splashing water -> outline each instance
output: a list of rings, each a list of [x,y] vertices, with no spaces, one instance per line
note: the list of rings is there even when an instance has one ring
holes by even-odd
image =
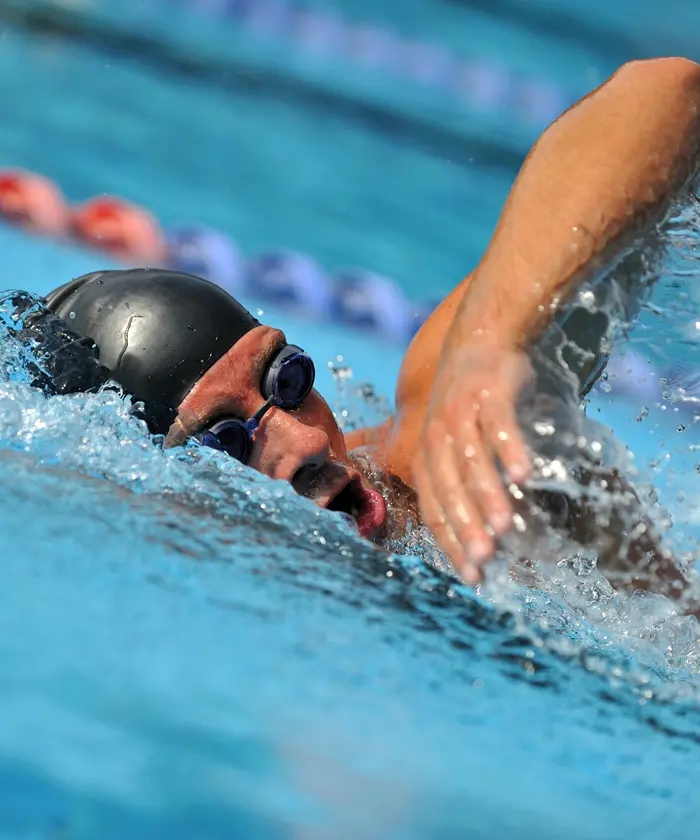
[[[223,456],[195,445],[165,452],[131,413],[131,401],[112,385],[98,394],[47,398],[27,384],[34,355],[6,337],[10,316],[6,301],[0,312],[0,477],[3,489],[2,525],[6,549],[0,615],[0,662],[9,685],[0,712],[10,724],[0,730],[0,771],[15,781],[0,804],[5,823],[26,835],[30,828],[78,837],[192,836],[309,837],[423,838],[470,830],[474,837],[529,837],[533,821],[542,823],[540,836],[594,837],[611,824],[638,837],[667,824],[669,797],[677,820],[690,820],[700,722],[697,703],[698,636],[696,620],[680,617],[664,597],[615,595],[590,558],[571,555],[524,586],[509,576],[505,550],[478,596],[460,585],[422,527],[414,526],[388,553],[360,540],[340,515],[320,510],[294,494],[287,484],[270,481]],[[625,812],[590,814],[590,793],[579,785],[576,767],[609,746],[607,728],[614,725],[627,750],[644,738],[648,757],[625,791]],[[368,386],[353,387],[350,369],[340,363],[338,410],[347,429],[384,418],[388,408]],[[568,786],[553,831],[551,790],[564,779]]]
[[[351,367],[345,364],[342,356],[338,356],[334,361],[328,363],[328,367],[333,377],[337,390],[334,412],[340,428],[344,432],[349,432],[362,428],[366,428],[381,424],[391,416],[392,411],[386,398],[376,393],[374,386],[370,383],[365,382],[357,384],[353,382],[353,372]]]
[[[535,456],[535,476],[524,490],[510,488],[520,508],[514,533],[502,542],[500,570],[485,589],[497,603],[508,603],[508,570],[515,562],[516,576],[566,604],[567,609],[586,622],[597,645],[617,645],[651,668],[697,671],[699,634],[696,619],[681,614],[698,600],[697,565],[700,558],[696,491],[688,455],[694,452],[698,418],[692,399],[699,364],[697,318],[688,282],[698,279],[697,248],[700,205],[694,193],[648,238],[644,252],[634,248],[621,256],[614,266],[576,292],[574,300],[533,349],[533,362],[538,374],[537,392],[524,401],[520,418]],[[632,536],[653,531],[673,571],[682,567],[690,578],[682,598],[666,599],[664,581],[657,570],[633,595],[608,583],[631,576],[643,582],[642,564],[632,571]],[[550,511],[542,509],[536,491],[560,493],[574,503],[584,497],[594,529],[584,547],[557,528]],[[579,410],[577,392],[593,360],[613,354],[599,392],[587,401],[585,413]],[[651,440],[628,434],[613,394],[644,401],[635,412],[635,423],[653,424]],[[655,366],[667,365],[677,351],[681,335],[685,358],[672,388],[667,377],[658,377]],[[611,568],[604,563],[606,528],[624,536]],[[616,473],[632,481],[637,497],[633,506],[609,479]],[[615,421],[616,433],[592,416],[607,402]],[[652,452],[647,465],[640,464],[636,453]],[[594,476],[582,495],[581,477]],[[641,309],[641,314],[631,335],[628,325]],[[628,572],[621,578],[615,568],[616,559]],[[525,574],[518,572],[517,563],[527,557]],[[528,607],[539,598],[526,595]],[[672,448],[667,445],[667,435],[675,437]]]
[[[686,290],[689,278],[698,278],[697,237],[700,203],[692,194],[651,237],[644,253],[634,249],[620,257],[613,268],[581,289],[561,320],[553,325],[532,353],[538,376],[538,392],[522,405],[521,420],[535,456],[535,476],[523,491],[511,487],[516,507],[515,529],[503,542],[480,594],[501,608],[522,614],[528,626],[549,627],[550,598],[555,598],[567,616],[566,629],[586,644],[626,651],[649,668],[695,672],[700,662],[700,626],[685,610],[696,609],[700,592],[694,572],[700,559],[697,491],[680,490],[699,468],[689,467],[686,454],[693,456],[699,444],[681,442],[671,454],[661,433],[669,433],[669,423],[677,435],[696,431],[699,418],[695,408],[699,365],[697,317],[693,310],[693,295]],[[621,394],[632,407],[634,399],[645,401],[635,413],[635,422],[653,425],[655,450],[646,465],[640,464],[626,440],[592,417],[606,401],[611,406]],[[633,535],[653,529],[672,569],[684,569],[689,579],[682,597],[666,597],[668,583],[628,561]],[[550,505],[542,509],[541,492],[576,502],[583,498],[597,534],[584,547],[559,527]],[[444,574],[454,573],[425,528],[412,524],[404,538],[389,543],[390,550],[419,557]],[[590,360],[599,355],[612,356],[598,393],[586,401],[587,412],[581,412],[575,394],[579,385],[551,359],[565,359],[570,372],[588,368]],[[341,405],[363,397],[363,387],[352,389],[352,370],[339,361],[334,367]],[[654,362],[665,362],[678,344],[678,336],[696,352],[691,362],[689,354],[670,377],[659,376]],[[605,527],[626,535],[617,549],[625,574],[603,562]],[[630,496],[610,485],[610,473],[626,477],[635,491],[635,505],[629,505]],[[581,476],[601,476],[582,490]],[[632,339],[627,327],[642,308]],[[641,452],[649,451],[649,443],[629,442]],[[636,593],[623,584],[628,579],[638,580]],[[369,408],[377,407],[370,391]],[[537,591],[521,590],[523,582]],[[659,502],[659,484],[666,504]],[[604,329],[594,322],[602,316]],[[560,614],[553,625],[562,627]]]

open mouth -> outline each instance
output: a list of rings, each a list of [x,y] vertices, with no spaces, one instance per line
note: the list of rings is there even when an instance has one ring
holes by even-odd
[[[357,519],[363,500],[362,498],[363,490],[359,479],[353,479],[344,486],[338,493],[328,504],[327,509],[333,511],[345,513]]]
[[[358,477],[347,483],[330,501],[327,506],[328,510],[343,513],[353,518],[357,524],[358,530],[362,537],[368,538],[374,535],[384,523],[386,518],[386,506],[383,498],[378,492],[364,487]]]

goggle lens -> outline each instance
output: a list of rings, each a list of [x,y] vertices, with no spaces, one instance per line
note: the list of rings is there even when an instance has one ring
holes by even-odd
[[[299,353],[284,360],[276,371],[273,388],[275,398],[282,407],[295,408],[299,406],[311,390],[315,379],[315,369],[311,358],[305,354]]]
[[[235,420],[225,420],[216,424],[209,430],[208,435],[213,436],[218,444],[217,448],[238,461],[245,462],[249,453],[250,443],[250,436],[248,430],[242,422]],[[207,443],[207,436],[203,442]]]

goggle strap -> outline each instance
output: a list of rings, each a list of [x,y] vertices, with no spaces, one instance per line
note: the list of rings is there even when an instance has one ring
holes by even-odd
[[[265,403],[245,425],[248,430],[252,433],[258,428],[263,417],[271,407],[278,405],[279,403],[278,399],[273,396],[268,399]]]

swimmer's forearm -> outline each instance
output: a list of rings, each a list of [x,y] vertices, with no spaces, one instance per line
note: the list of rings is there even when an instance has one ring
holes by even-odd
[[[578,285],[648,229],[661,222],[673,202],[682,195],[697,172],[700,143],[700,66],[684,59],[673,58],[631,63],[622,68],[613,78],[558,119],[539,139],[516,180],[490,245],[459,310],[448,341],[472,341],[475,334],[524,344],[538,335],[555,315],[559,304]]]

